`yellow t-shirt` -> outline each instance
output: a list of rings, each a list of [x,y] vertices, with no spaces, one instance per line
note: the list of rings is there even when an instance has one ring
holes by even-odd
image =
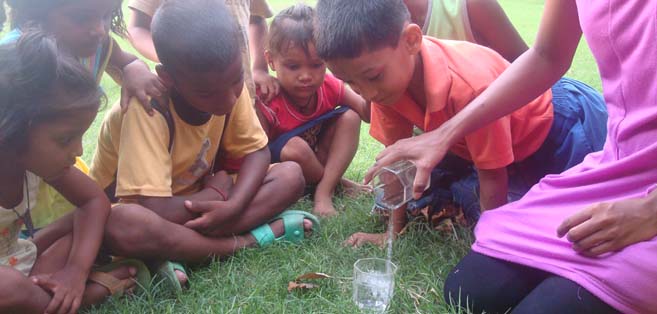
[[[269,18],[273,16],[272,11],[265,0],[226,0],[225,2],[237,22],[240,36],[239,36],[243,67],[245,72],[245,81],[252,99],[255,99],[255,85],[252,78],[251,61],[249,46],[248,30],[251,16],[260,16],[265,18]],[[131,0],[127,6],[131,8],[152,17],[163,0]]]
[[[116,196],[121,197],[135,196],[162,197],[191,194],[200,190],[202,178],[209,172],[214,158],[220,149],[222,159],[239,159],[248,154],[264,148],[267,144],[267,137],[258,120],[248,94],[244,91],[234,107],[226,123],[226,116],[212,116],[209,121],[199,126],[191,125],[181,119],[176,112],[172,102],[169,107],[173,120],[175,131],[172,149],[169,153],[169,127],[164,116],[160,114],[150,117],[137,101],[132,101],[126,113],[122,114],[117,103],[107,115],[101,127],[96,150],[91,167],[90,176],[104,189],[117,179]]]

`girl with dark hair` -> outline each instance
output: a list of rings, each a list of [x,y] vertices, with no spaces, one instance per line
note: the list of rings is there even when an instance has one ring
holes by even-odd
[[[11,26],[13,30],[0,40],[0,43],[15,41],[26,27],[37,26],[49,32],[55,36],[61,49],[78,58],[80,62],[86,66],[96,78],[96,82],[100,83],[103,73],[106,72],[122,85],[121,102],[122,108],[126,107],[131,97],[137,97],[146,109],[152,113],[148,96],[167,102],[163,94],[167,91],[156,75],[151,72],[146,64],[133,55],[122,50],[115,40],[108,36],[109,30],[120,36],[124,36],[126,32],[121,9],[121,0],[0,0],[0,4],[6,1],[10,8]],[[3,14],[0,10],[0,21],[6,18]]]
[[[269,137],[272,162],[295,161],[301,166],[307,183],[317,186],[314,195],[314,212],[319,215],[328,216],[336,214],[331,198],[337,185],[342,184],[347,192],[359,193],[367,188],[342,177],[357,150],[360,126],[360,120],[369,121],[369,112],[364,100],[340,81],[326,72],[326,65],[318,56],[314,46],[313,33],[313,24],[314,10],[307,5],[297,4],[279,13],[272,22],[265,54],[268,64],[276,73],[280,86],[280,93],[266,104],[261,101],[256,102],[261,123]]]
[[[77,156],[82,155],[82,136],[96,116],[102,95],[90,74],[74,59],[60,55],[53,40],[38,32],[26,31],[16,43],[0,46],[0,279],[0,313],[74,313],[82,306],[99,303],[110,294],[115,294],[135,287],[135,279],[145,283],[149,276],[142,263],[135,260],[125,260],[91,270],[102,240],[104,227],[110,210],[110,204],[103,192],[91,179],[72,166]],[[42,179],[77,206],[77,210],[40,231],[36,238],[30,212],[36,201],[36,191]],[[28,241],[19,239],[19,232],[24,225],[31,237]]]

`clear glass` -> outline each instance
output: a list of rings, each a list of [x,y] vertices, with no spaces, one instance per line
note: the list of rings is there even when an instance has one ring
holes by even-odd
[[[393,296],[394,281],[394,277],[397,270],[397,266],[389,260],[378,258],[367,258],[363,259],[359,259],[354,265],[353,296],[353,300],[360,310],[367,313],[384,313],[387,309]]]
[[[374,177],[372,183],[374,191],[375,205],[383,209],[392,210],[398,208],[408,202],[413,198],[413,184],[417,169],[411,161],[403,160],[382,168]]]

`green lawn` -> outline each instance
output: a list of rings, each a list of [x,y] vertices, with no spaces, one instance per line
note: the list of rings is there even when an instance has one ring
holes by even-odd
[[[322,221],[322,231],[300,246],[278,245],[264,249],[253,249],[245,250],[226,260],[214,262],[207,266],[194,269],[191,274],[191,288],[177,298],[155,291],[136,298],[125,298],[115,302],[111,302],[88,313],[353,313],[357,311],[351,300],[351,287],[352,265],[358,258],[384,256],[384,251],[376,247],[366,247],[358,249],[345,248],[340,243],[355,231],[381,232],[385,228],[375,218],[368,215],[372,201],[367,198],[356,199],[336,198],[335,203],[344,211],[336,218]],[[467,251],[472,238],[469,230],[459,230],[454,234],[446,234],[430,231],[422,224],[413,224],[406,235],[395,242],[393,259],[399,267],[396,279],[395,294],[390,313],[459,313],[455,310],[447,308],[442,299],[443,280],[453,266]],[[543,4],[542,0],[500,0],[503,6],[525,40],[531,44],[535,37]],[[361,142],[359,151],[345,176],[359,181],[382,146],[367,136],[368,126],[364,124],[361,130]],[[597,69],[586,44],[582,42],[568,76],[581,80],[599,89],[600,85]],[[334,277],[319,282],[320,288],[308,291],[287,293],[287,284],[297,276],[309,272],[324,272]],[[85,136],[85,160],[90,161],[103,111]],[[102,85],[112,105],[118,98],[118,87],[106,77]],[[268,0],[274,10],[279,10],[295,2],[290,0]],[[311,208],[311,202],[302,199],[294,208],[307,210]],[[123,49],[132,50],[125,41],[119,41]]]

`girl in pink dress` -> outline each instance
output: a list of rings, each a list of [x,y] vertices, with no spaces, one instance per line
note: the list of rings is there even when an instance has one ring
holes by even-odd
[[[657,281],[657,192],[653,191],[657,182],[657,0],[628,1],[624,0],[571,1],[546,1],[544,16],[535,45],[518,59],[494,84],[457,116],[437,130],[391,146],[378,157],[377,164],[369,173],[374,173],[379,167],[401,159],[411,159],[420,169],[416,182],[422,182],[454,142],[477,127],[513,111],[550,86],[567,71],[583,32],[598,64],[609,114],[607,141],[602,152],[589,154],[581,164],[563,173],[545,177],[518,201],[484,213],[475,231],[476,241],[471,252],[455,267],[445,282],[445,299],[455,305],[467,306],[476,313],[503,313],[509,310],[514,313],[657,313],[657,293],[654,286]],[[418,183],[414,191],[422,191],[424,187]]]

